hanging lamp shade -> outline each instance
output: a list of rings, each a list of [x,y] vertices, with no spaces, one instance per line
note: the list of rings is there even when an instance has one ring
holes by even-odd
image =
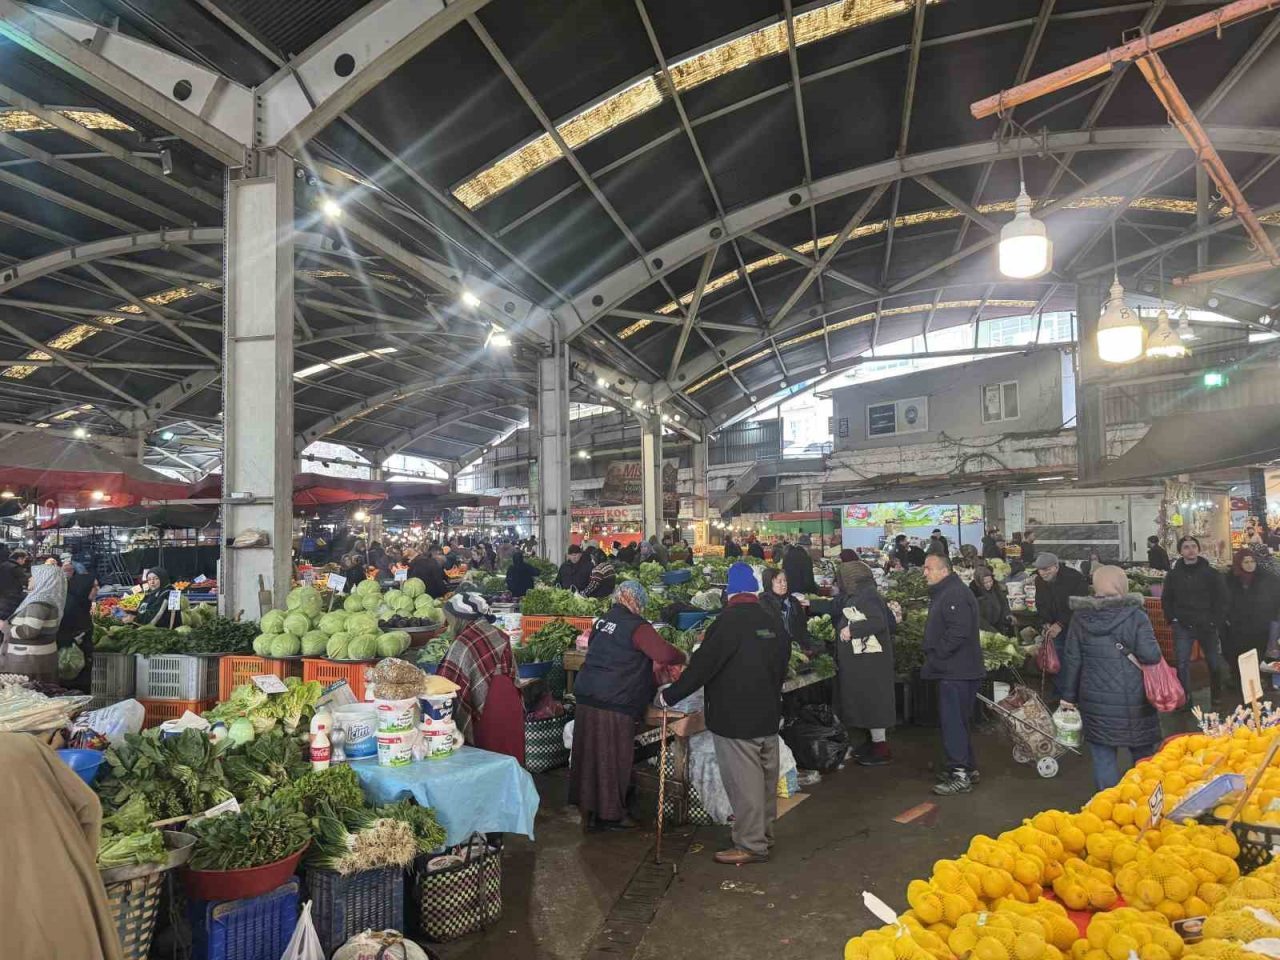
[[[1023,183],[1015,203],[1015,217],[1002,227],[998,247],[998,261],[1001,274],[1013,279],[1029,279],[1041,276],[1051,269],[1053,245],[1047,234],[1045,224],[1031,216],[1032,202]]]
[[[1148,358],[1181,358],[1188,355],[1189,350],[1171,327],[1167,311],[1162,308],[1157,315],[1156,328],[1148,340],[1145,353]]]
[[[1125,363],[1133,361],[1143,354],[1144,329],[1139,318],[1124,302],[1124,290],[1117,277],[1111,286],[1110,293],[1099,320],[1097,330],[1097,346],[1100,359],[1109,363]]]
[[[1193,340],[1198,338],[1191,326],[1189,315],[1185,308],[1181,311],[1177,333],[1181,340]]]

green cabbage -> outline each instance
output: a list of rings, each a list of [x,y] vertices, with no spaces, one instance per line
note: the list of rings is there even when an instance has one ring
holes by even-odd
[[[261,657],[270,656],[273,637],[271,634],[264,633],[256,636],[252,643],[252,648],[255,655]]]
[[[320,618],[318,624],[318,629],[330,636],[342,630],[346,623],[348,615],[345,611],[335,611],[324,614]]]
[[[416,577],[412,577],[405,580],[401,588],[403,593],[410,598],[417,598],[425,595],[425,585],[424,581]]]
[[[376,635],[366,634],[352,639],[348,648],[349,658],[355,660],[364,660],[376,658],[378,652],[378,641]]]
[[[410,647],[410,638],[407,632],[398,630],[394,630],[386,633],[380,637],[379,649],[381,656],[398,656]],[[396,648],[395,652],[389,653],[382,652],[383,648],[381,641],[391,639],[396,644]]]
[[[361,597],[355,593],[347,595],[343,602],[343,610],[346,612],[359,612],[363,611],[363,603]]]
[[[296,637],[300,637],[311,629],[310,620],[308,616],[300,612],[295,611],[288,614],[285,618],[284,623],[285,631],[290,634]]]
[[[291,633],[287,633],[274,636],[271,642],[271,657],[297,656],[300,652],[301,644],[299,637]]]
[[[260,628],[264,634],[279,634],[284,632],[285,611],[271,610],[264,614],[259,623]]]
[[[323,656],[326,650],[329,637],[322,630],[310,630],[301,639],[301,651],[303,656],[312,657]]]
[[[371,613],[376,613],[382,605],[381,595],[374,593],[366,593],[363,598],[363,606],[365,611]]]
[[[356,585],[353,592],[362,596],[377,595],[381,593],[381,587],[378,581],[366,579]]]
[[[391,588],[382,594],[382,600],[387,606],[395,608],[399,599],[403,596],[401,589]]]
[[[323,611],[324,605],[319,591],[314,586],[300,586],[291,591],[286,597],[286,607],[290,610],[296,610],[305,614],[309,617],[315,617]]]
[[[346,624],[346,631],[353,637],[377,632],[377,619],[370,613],[355,613],[350,616]]]
[[[228,730],[228,738],[232,743],[239,745],[253,741],[255,737],[253,721],[244,715],[233,720]]]
[[[350,636],[345,632],[337,632],[330,636],[326,645],[325,654],[329,659],[336,660],[343,660],[348,658],[348,647]]]

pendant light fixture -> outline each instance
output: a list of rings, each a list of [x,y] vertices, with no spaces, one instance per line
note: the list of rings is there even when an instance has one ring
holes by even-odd
[[[1022,167],[1022,158],[1018,156],[1020,189],[1015,202],[1015,217],[1001,228],[998,250],[998,264],[1001,275],[1014,279],[1032,279],[1043,275],[1051,269],[1053,245],[1047,234],[1045,224],[1031,215],[1032,201],[1026,190]]]
[[[1156,319],[1156,328],[1149,338],[1145,352],[1147,359],[1165,358],[1176,359],[1186,357],[1190,351],[1171,327],[1168,313],[1163,302],[1164,279],[1163,256],[1160,260],[1160,282],[1161,306]]]
[[[1123,288],[1118,279],[1118,257],[1116,249],[1115,223],[1113,219],[1111,226],[1113,249],[1113,261],[1116,270],[1107,300],[1098,322],[1096,340],[1099,357],[1102,361],[1110,363],[1129,363],[1143,354],[1144,329],[1138,316],[1125,305]]]
[[[1184,306],[1180,312],[1179,322],[1177,333],[1180,339],[1186,341],[1199,339],[1192,328],[1187,310]]]

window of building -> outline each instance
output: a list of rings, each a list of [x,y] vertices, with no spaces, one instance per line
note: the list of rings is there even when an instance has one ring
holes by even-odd
[[[982,418],[984,423],[990,423],[1017,419],[1019,415],[1018,383],[1014,380],[1001,383],[986,385],[982,388]]]

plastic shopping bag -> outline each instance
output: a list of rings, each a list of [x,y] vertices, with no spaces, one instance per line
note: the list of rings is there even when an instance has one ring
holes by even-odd
[[[311,917],[312,901],[307,901],[303,906],[292,937],[283,954],[281,960],[326,960]]]
[[[1140,665],[1143,672],[1144,688],[1148,702],[1160,712],[1172,712],[1183,706],[1186,701],[1186,695],[1175,670],[1162,658],[1156,664]]]
[[[1055,675],[1060,671],[1060,660],[1053,639],[1045,635],[1039,643],[1035,656],[1035,663],[1042,674]]]

